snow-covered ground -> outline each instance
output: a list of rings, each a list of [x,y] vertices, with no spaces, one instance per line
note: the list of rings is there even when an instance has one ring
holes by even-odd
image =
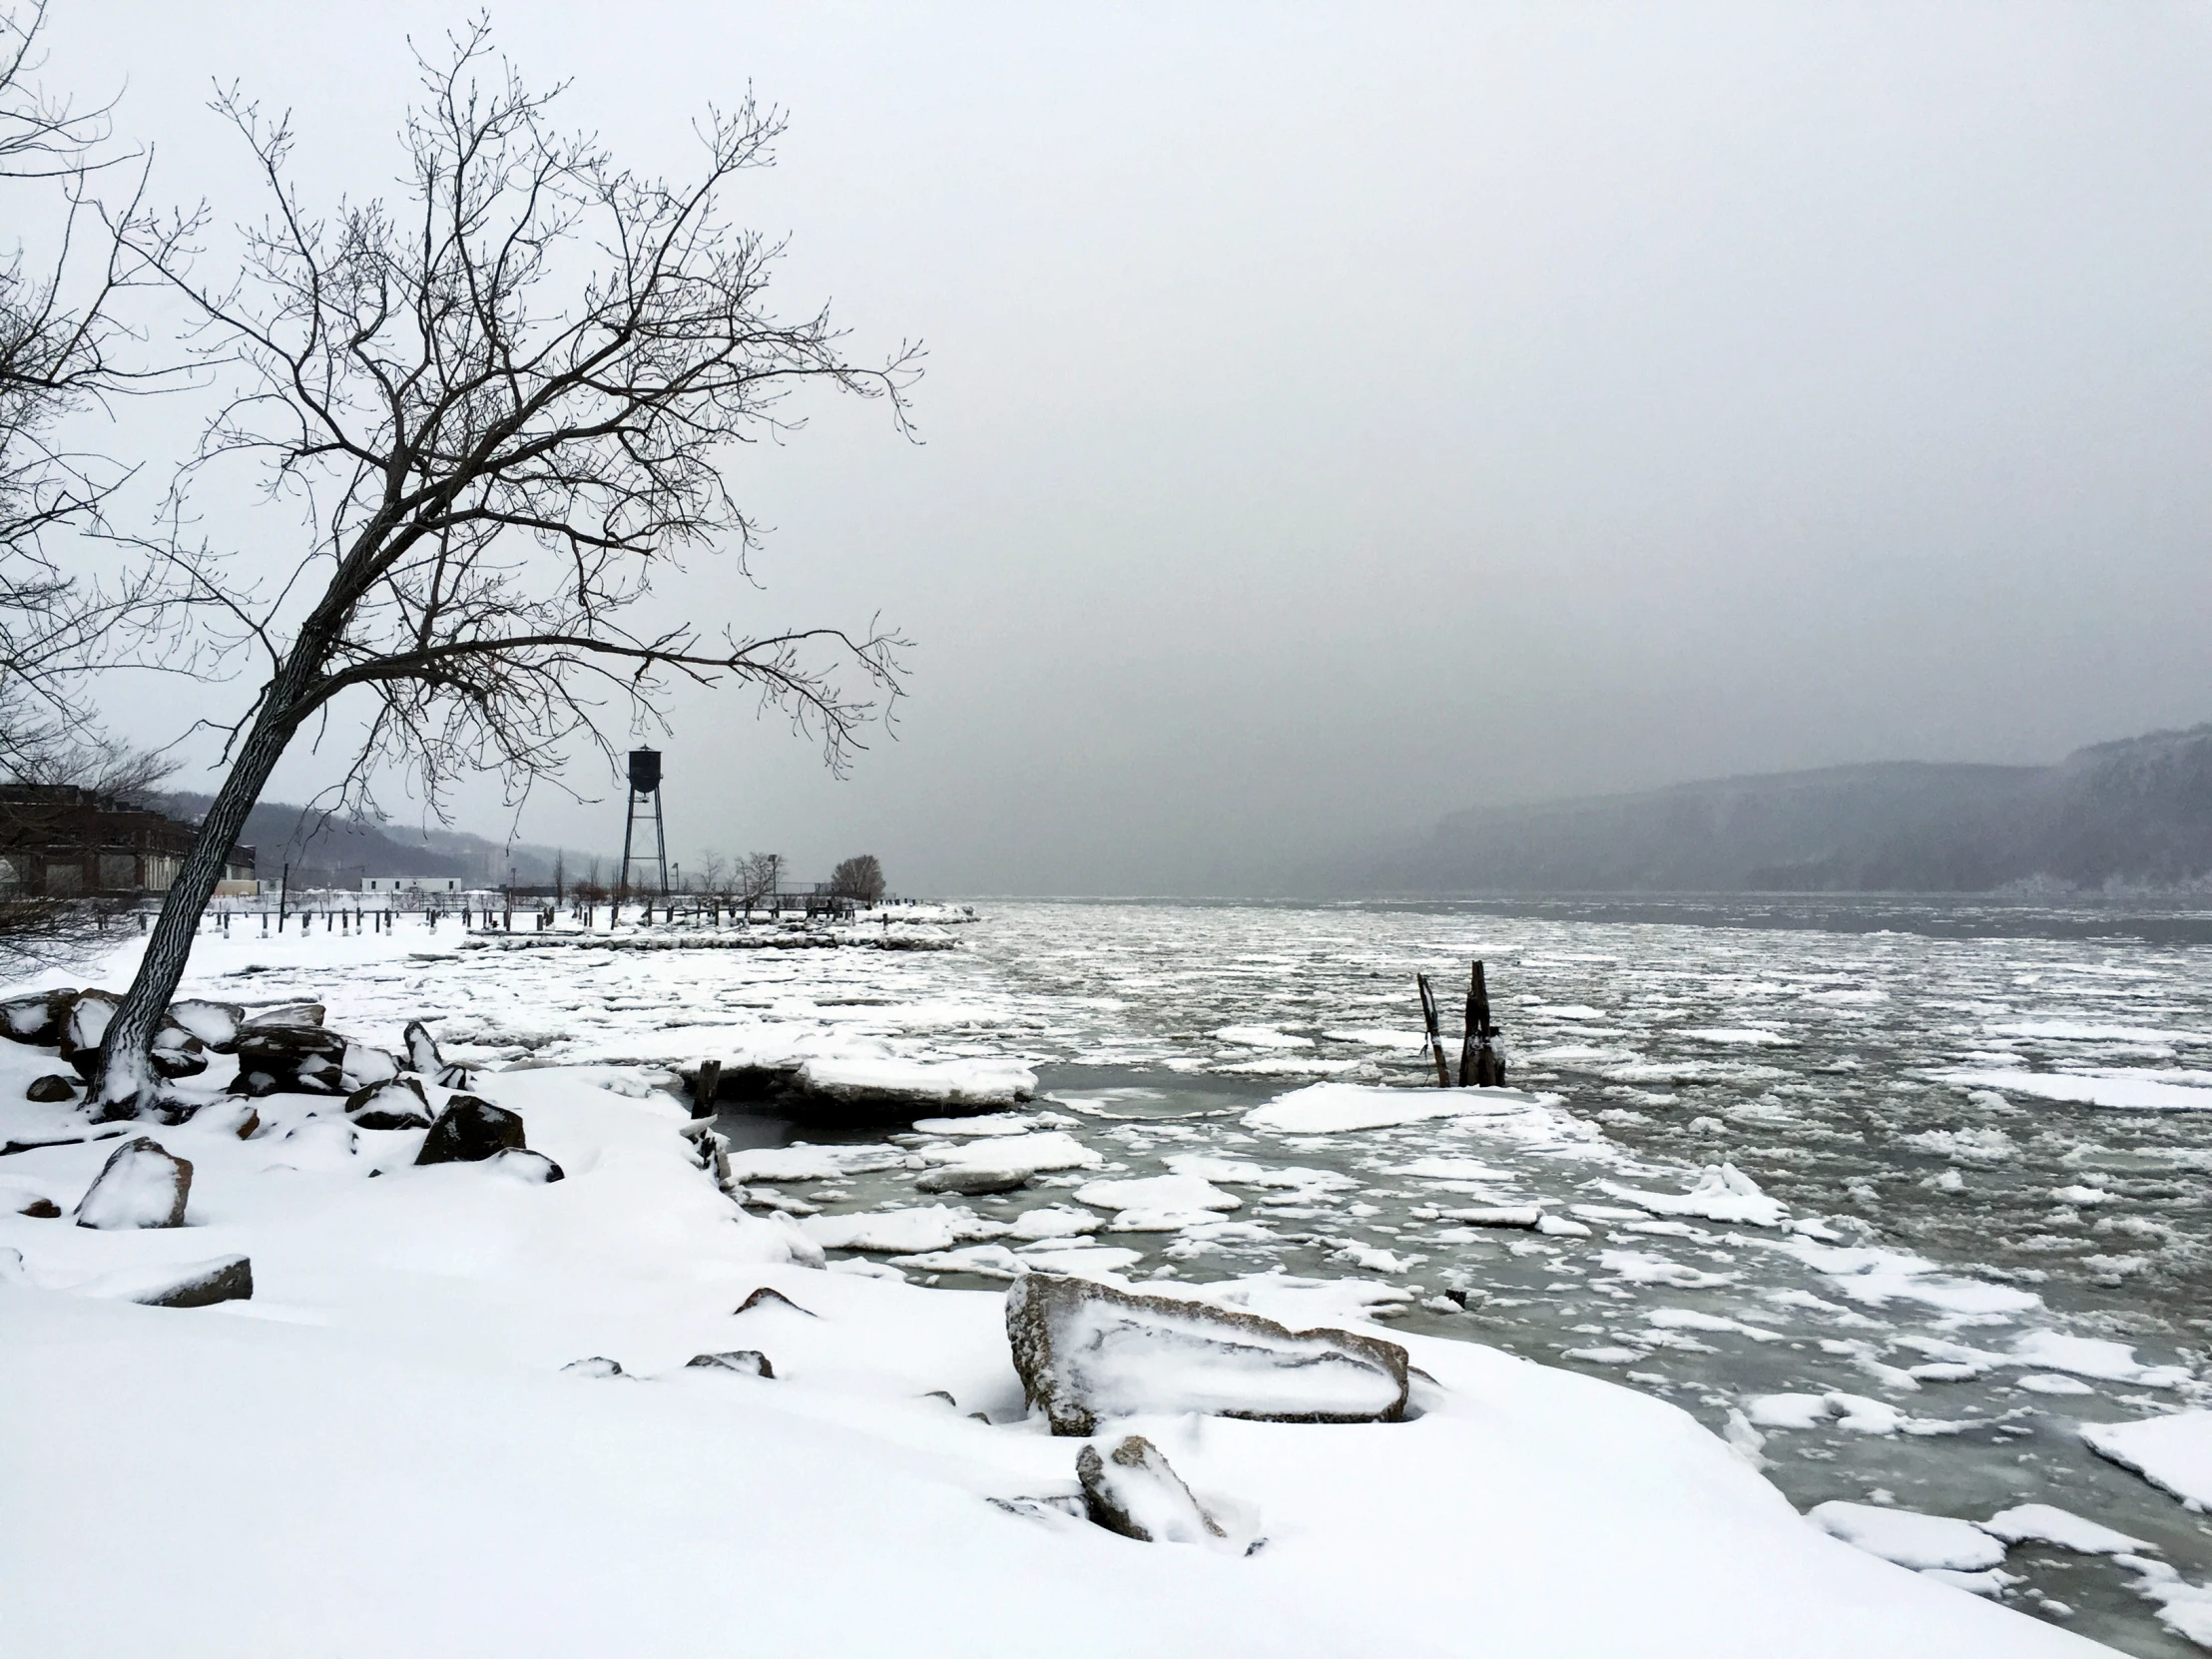
[[[0,1511],[0,1606],[27,1653],[684,1652],[760,1642],[837,1653],[2027,1653],[2089,1650],[2061,1630],[1996,1604],[2007,1548],[2080,1547],[2094,1520],[1890,1515],[1903,1526],[1803,1519],[1753,1465],[1806,1422],[1911,1436],[1926,1415],[1846,1391],[1729,1400],[1729,1443],[1649,1394],[1407,1327],[1421,1252],[1391,1237],[1342,1238],[1334,1273],[1265,1271],[1288,1211],[1354,1211],[1382,1166],[1436,1204],[1474,1211],[1528,1198],[1555,1230],[1428,1222],[1428,1251],[1457,1225],[1463,1250],[1580,1250],[1640,1310],[1633,1355],[1805,1341],[1793,1317],[1843,1330],[1900,1297],[1931,1321],[1926,1367],[2173,1389],[2123,1344],[2017,1328],[1986,1347],[2035,1297],[1837,1239],[1723,1163],[1708,1177],[1627,1158],[1553,1098],[1493,1095],[1474,1113],[1292,1076],[1201,1139],[1073,1095],[985,1120],[925,1122],[897,1143],[741,1152],[735,1175],[764,1187],[826,1182],[805,1222],[735,1206],[691,1160],[663,1065],[1048,1060],[1074,1010],[979,977],[962,953],[462,951],[444,934],[205,939],[187,990],[267,1002],[319,993],[339,1030],[395,1049],[404,1019],[431,1016],[449,1055],[487,1064],[474,1092],[516,1112],[567,1179],[541,1186],[485,1165],[412,1166],[419,1131],[332,1133],[335,1101],[279,1096],[251,1140],[202,1122],[146,1131],[196,1167],[186,1228],[113,1233],[6,1214],[0,1239],[25,1265],[0,1302],[0,1420],[37,1427],[6,1437],[0,1488],[34,1497]],[[1382,1332],[1433,1380],[1413,1422],[1330,1426],[1133,1418],[1196,1491],[1257,1515],[1264,1546],[1248,1557],[1119,1538],[1031,1500],[1072,1494],[1078,1445],[1024,1417],[995,1293],[893,1282],[942,1272],[967,1285],[1035,1266],[1109,1277],[1168,1255],[1184,1293],[1287,1321]],[[94,1294],[134,1269],[241,1253],[254,1260],[255,1300],[181,1311]],[[1827,1314],[1776,1296],[1750,1320],[1688,1306],[1744,1277],[1713,1257],[1747,1252],[1834,1287]],[[0,1191],[74,1207],[115,1142],[24,1151],[0,1160]],[[67,1109],[14,1104],[51,1059],[0,1043],[0,1136],[46,1139]],[[1034,1186],[991,1199],[916,1197],[914,1182],[945,1169],[1020,1172]],[[2196,1573],[2136,1554],[2172,1630],[2194,1634]],[[685,1365],[696,1354],[763,1353],[774,1379]],[[1608,1188],[1577,1210],[1541,1172],[1564,1167]],[[1267,1056],[1298,1051],[1221,1019],[1206,1028]],[[1839,1360],[1886,1392],[1881,1344]],[[2144,1456],[2186,1471],[2201,1451],[2159,1443]],[[805,1308],[736,1308],[765,1285]],[[620,1362],[622,1377],[561,1370],[593,1356]],[[826,1244],[855,1273],[800,1266]],[[869,1209],[833,1197],[871,1179]]]

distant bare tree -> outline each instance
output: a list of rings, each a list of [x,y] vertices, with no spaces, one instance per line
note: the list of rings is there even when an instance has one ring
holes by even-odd
[[[598,744],[596,686],[652,717],[668,678],[748,684],[843,763],[863,724],[898,694],[897,636],[824,629],[708,637],[690,624],[635,633],[623,616],[686,551],[751,548],[757,533],[722,471],[729,447],[792,430],[781,400],[806,383],[888,400],[899,428],[919,349],[906,346],[874,369],[848,362],[825,311],[788,323],[767,310],[766,287],[781,247],[727,222],[720,202],[739,173],[768,164],[784,119],[747,100],[702,122],[700,176],[681,188],[623,171],[596,141],[554,131],[544,97],[492,62],[481,23],[422,69],[424,96],[404,127],[408,175],[402,204],[344,204],[327,220],[310,213],[290,180],[290,131],[234,95],[218,102],[256,157],[273,201],[236,286],[206,287],[165,247],[143,238],[132,245],[203,317],[203,349],[245,379],[208,431],[194,468],[239,455],[266,461],[272,496],[300,505],[308,532],[294,573],[268,595],[236,584],[229,564],[207,547],[170,546],[171,569],[193,598],[223,609],[267,673],[230,736],[229,769],[108,1032],[97,1099],[105,1115],[132,1115],[155,1088],[145,1052],[182,973],[200,912],[266,780],[296,734],[356,692],[369,726],[345,790],[363,802],[377,762],[414,769],[434,802],[457,773],[497,769],[516,789],[555,775],[573,741]]]
[[[830,885],[832,893],[873,905],[881,899],[887,888],[878,858],[871,854],[863,854],[841,860],[832,871]]]
[[[713,847],[705,850],[699,872],[702,891],[713,894],[719,894],[727,891],[728,866],[725,859]]]
[[[780,853],[756,851],[747,855],[738,863],[735,877],[739,896],[749,918],[754,907],[771,899],[780,890],[783,868],[783,857]]]

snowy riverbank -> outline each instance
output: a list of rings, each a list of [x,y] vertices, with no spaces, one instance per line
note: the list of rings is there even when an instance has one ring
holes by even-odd
[[[1186,1417],[1115,1422],[1151,1438],[1199,1493],[1255,1518],[1264,1546],[1248,1557],[1123,1539],[1032,1500],[1072,1495],[1078,1446],[1025,1414],[997,1297],[808,1268],[812,1244],[789,1221],[739,1211],[692,1158],[683,1108],[634,1064],[542,1064],[482,1073],[473,1092],[512,1112],[566,1179],[541,1185],[487,1164],[414,1165],[421,1130],[349,1130],[333,1097],[269,1096],[252,1139],[209,1119],[142,1130],[195,1167],[186,1227],[109,1232],[7,1213],[0,1237],[24,1262],[0,1297],[0,1411],[9,1424],[0,1573],[11,1638],[37,1654],[723,1651],[737,1644],[841,1654],[1252,1653],[2026,1654],[2097,1651],[2060,1630],[1877,1559],[1803,1519],[1740,1455],[1669,1403],[1488,1349],[1373,1325],[1374,1282],[1190,1276],[1179,1295],[1399,1342],[1427,1377],[1415,1421],[1328,1426]],[[300,971],[324,974],[333,1026],[396,1049],[402,1013],[466,1013],[414,1005],[437,976],[401,942],[315,940],[285,950],[207,940],[189,986],[233,996],[258,979],[289,995]],[[147,1308],[96,1293],[147,1267],[237,1254],[253,1259],[254,1299],[197,1309]],[[0,1162],[7,1192],[73,1209],[117,1141],[21,1151]],[[0,1135],[41,1140],[81,1122],[21,1098],[52,1057],[0,1043]],[[764,1354],[774,1379],[686,1365],[695,1355]],[[597,1356],[619,1362],[621,1377],[561,1368]],[[807,1312],[766,1301],[736,1312],[764,1285]]]

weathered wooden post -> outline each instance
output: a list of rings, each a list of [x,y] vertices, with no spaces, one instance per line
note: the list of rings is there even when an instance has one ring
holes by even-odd
[[[1437,1086],[1449,1087],[1447,1063],[1441,1044],[1438,1012],[1433,990],[1427,974],[1415,973],[1425,1027],[1428,1050],[1432,1054],[1437,1074]]]
[[[1492,1022],[1483,961],[1476,959],[1471,969],[1459,1070],[1459,1082],[1462,1087],[1501,1087],[1504,1083],[1504,1064],[1492,1043],[1498,1029]]]
[[[723,1067],[720,1059],[710,1059],[702,1062],[693,1084],[692,1117],[696,1119],[712,1117],[716,1114],[720,1080]]]

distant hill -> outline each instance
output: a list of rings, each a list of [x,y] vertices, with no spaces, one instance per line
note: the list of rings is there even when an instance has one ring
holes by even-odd
[[[1381,861],[1366,883],[1382,889],[1434,892],[1888,891],[1980,892],[2004,888],[2186,887],[2212,884],[2212,725],[2092,746],[2051,767],[1887,763],[1693,783],[1650,792],[1453,814],[1425,840]]]
[[[498,842],[470,833],[440,830],[394,830],[286,804],[264,802],[255,808],[239,840],[256,848],[258,875],[276,881],[286,863],[292,865],[292,882],[301,887],[321,885],[357,886],[362,875],[457,876],[472,884],[493,885],[507,881],[510,865],[519,884],[541,884],[550,880],[559,849],[544,845]],[[177,792],[154,797],[157,809],[196,823],[213,803],[212,795]],[[566,853],[569,875],[580,875],[590,854]]]

